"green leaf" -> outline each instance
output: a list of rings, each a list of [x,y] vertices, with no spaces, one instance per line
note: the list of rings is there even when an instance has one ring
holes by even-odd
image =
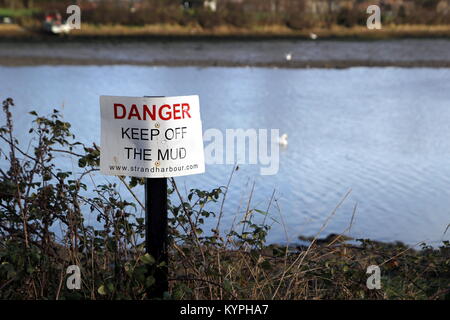
[[[229,280],[225,280],[223,284],[224,289],[229,292],[233,291],[232,290],[232,286],[230,281]]]
[[[268,215],[268,212],[263,211],[258,209],[255,209],[253,210],[259,213],[264,215]]]
[[[150,287],[154,285],[155,281],[155,278],[152,276],[150,276],[146,278],[146,287]]]
[[[147,253],[145,254],[140,258],[143,263],[146,264],[151,265],[155,264],[156,261],[155,260],[150,254]]]
[[[113,292],[114,290],[114,284],[113,283],[109,283],[107,286],[109,292]]]
[[[103,285],[102,285],[97,289],[99,290],[97,290],[100,295],[104,295],[108,294],[106,292],[105,286]]]
[[[78,166],[82,168],[84,168],[86,166],[87,162],[85,158],[80,158],[78,162]]]

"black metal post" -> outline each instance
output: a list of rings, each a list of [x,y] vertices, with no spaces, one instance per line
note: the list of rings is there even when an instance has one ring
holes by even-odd
[[[145,213],[146,230],[145,234],[146,238],[146,252],[150,254],[156,261],[156,265],[150,268],[149,273],[152,273],[155,279],[155,284],[147,290],[148,298],[162,298],[164,292],[168,292],[168,262],[167,243],[168,239],[167,200],[167,178],[145,178]],[[161,267],[156,266],[163,262],[166,264]]]
[[[147,294],[149,298],[162,298],[164,293],[168,291],[168,255],[167,251],[168,231],[168,224],[167,213],[168,209],[167,204],[167,178],[145,178],[145,222],[146,226],[145,235],[146,253],[148,253],[156,260],[156,264],[149,269],[149,274],[153,274],[155,281],[154,286],[148,288]],[[161,262],[166,264],[161,267],[157,267]],[[162,96],[144,96],[147,97],[164,97]]]

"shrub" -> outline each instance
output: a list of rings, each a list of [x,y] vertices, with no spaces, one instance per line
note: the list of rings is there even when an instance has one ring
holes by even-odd
[[[222,23],[222,18],[220,14],[206,9],[198,9],[196,13],[195,18],[198,22],[201,27],[207,29],[212,29],[212,28],[220,26]]]
[[[0,131],[0,299],[147,299],[155,283],[156,272],[168,266],[156,262],[144,249],[144,220],[140,214],[143,208],[134,191],[142,185],[143,179],[119,177],[103,184],[97,184],[92,174],[98,170],[100,148],[95,145],[88,146],[75,140],[70,123],[65,122],[56,109],[48,117],[31,112],[34,119],[29,132],[31,146],[25,150],[17,139],[13,118],[14,109],[19,109],[9,97],[2,104],[5,122]],[[385,244],[359,238],[360,245],[346,244],[344,235],[331,235],[325,239],[307,238],[308,245],[266,245],[266,239],[271,223],[278,223],[265,211],[248,207],[242,213],[242,217],[225,232],[221,232],[221,220],[225,212],[224,205],[231,178],[238,168],[232,170],[228,184],[208,191],[193,188],[183,197],[174,179],[170,179],[168,206],[169,212],[169,290],[164,297],[174,299],[423,299],[450,298],[450,242],[445,242],[439,250],[424,245],[420,252],[399,244]],[[376,264],[383,267],[382,290],[368,290],[365,284],[367,265]],[[82,283],[80,290],[70,290],[65,286],[66,268],[75,264],[81,269]],[[78,172],[66,171],[58,167],[57,161],[62,155],[78,161]],[[126,200],[119,191],[118,183],[125,185],[135,201]],[[205,221],[213,219],[214,227],[205,231]],[[97,223],[88,223],[87,217],[94,217]]]
[[[251,13],[245,10],[242,4],[229,2],[226,6],[224,10],[224,19],[226,23],[239,28],[250,27],[253,23],[253,18]]]

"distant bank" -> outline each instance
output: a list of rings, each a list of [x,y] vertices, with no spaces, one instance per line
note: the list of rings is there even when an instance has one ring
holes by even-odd
[[[168,38],[203,39],[208,38],[227,39],[251,38],[260,39],[280,38],[307,39],[321,39],[358,39],[367,40],[409,38],[450,38],[450,25],[386,25],[380,30],[370,30],[364,26],[356,26],[348,28],[341,26],[335,26],[325,29],[318,28],[299,30],[294,30],[282,25],[257,26],[245,28],[239,28],[231,26],[221,26],[210,29],[205,29],[198,26],[188,26],[160,24],[140,26],[108,25],[102,25],[82,24],[81,29],[72,31],[68,37],[70,39],[89,40],[103,38],[108,39],[112,38],[123,39]],[[45,35],[37,28],[24,28],[15,24],[0,25],[0,40],[30,40],[51,41],[56,39],[61,40],[58,36]]]

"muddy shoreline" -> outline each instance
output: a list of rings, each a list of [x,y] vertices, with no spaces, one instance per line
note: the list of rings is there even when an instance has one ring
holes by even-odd
[[[367,41],[321,40],[317,41],[290,39],[244,41],[229,39],[225,41],[189,40],[174,40],[116,41],[112,40],[92,41],[71,41],[67,39],[61,41],[26,42],[22,41],[2,41],[0,47],[0,66],[67,65],[126,65],[151,66],[244,67],[312,68],[386,67],[415,67],[450,68],[450,40],[442,39],[414,39]]]
[[[146,62],[117,60],[91,59],[80,59],[49,57],[1,57],[0,66],[14,67],[47,65],[52,66],[73,65],[84,66],[123,65],[150,66],[185,67],[191,66],[198,67],[251,67],[274,68],[299,69],[313,68],[336,69],[341,69],[355,67],[391,67],[414,68],[450,68],[450,61],[414,61],[410,62],[388,61],[360,61],[356,60],[342,61],[330,61],[290,62],[268,62],[254,63],[233,61],[217,60],[202,61],[196,60],[185,60],[181,61],[165,60],[150,61]]]

